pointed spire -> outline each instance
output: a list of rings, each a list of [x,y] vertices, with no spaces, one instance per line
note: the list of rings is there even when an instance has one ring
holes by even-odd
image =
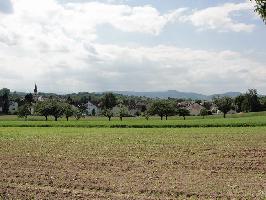
[[[36,83],[35,82],[34,94],[38,94],[36,93],[38,92]]]

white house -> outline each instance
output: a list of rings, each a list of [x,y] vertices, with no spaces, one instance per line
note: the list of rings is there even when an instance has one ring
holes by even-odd
[[[38,96],[37,101],[38,101],[42,102],[46,99],[42,97],[44,96]]]
[[[94,112],[96,116],[97,115],[98,115],[100,111],[100,109],[89,101],[88,100],[87,107],[87,111],[88,115],[93,115]]]
[[[9,105],[9,113],[11,114],[15,114],[18,110],[18,103],[13,101],[11,101]]]

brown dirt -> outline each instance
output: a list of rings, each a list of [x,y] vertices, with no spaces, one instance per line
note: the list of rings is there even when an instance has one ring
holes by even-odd
[[[118,152],[114,156],[106,155],[102,152],[97,154],[93,153],[70,154],[63,155],[52,151],[44,155],[37,152],[16,154],[14,152],[10,153],[0,153],[0,192],[2,199],[261,199],[265,198],[266,184],[266,149],[260,146],[254,147],[246,147],[242,146],[235,148],[213,148],[209,145],[202,145],[192,148],[184,146],[166,146],[162,145],[146,147],[139,146],[139,148],[131,147],[132,151],[141,152],[140,156],[131,156],[133,152],[129,153],[123,144],[121,148],[116,148]],[[95,151],[100,151],[101,147],[98,147]],[[113,147],[110,147],[110,151],[114,151]]]

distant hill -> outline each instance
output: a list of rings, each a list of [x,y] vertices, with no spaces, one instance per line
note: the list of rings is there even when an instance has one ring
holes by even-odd
[[[236,97],[240,95],[242,93],[238,92],[226,92],[228,93],[220,94],[216,94],[209,96],[212,100],[213,97],[219,96],[222,97],[226,96],[231,97]]]
[[[11,96],[12,95],[24,96],[28,93],[23,92],[19,92],[15,91],[17,92],[10,92]]]
[[[152,98],[159,98],[163,99],[172,98],[186,99],[199,100],[211,100],[214,96],[219,96],[223,97],[224,96],[235,97],[241,94],[240,92],[229,92],[222,94],[205,95],[203,94],[191,92],[182,92],[174,90],[169,90],[167,91],[145,92],[125,91],[113,91],[113,93],[119,94],[127,96],[140,96]],[[39,95],[44,96],[70,96],[73,94],[66,94],[60,95],[53,93],[38,93]],[[12,95],[16,94],[16,95],[20,96],[24,96],[28,93],[22,92],[11,92]],[[85,96],[90,94],[92,93],[84,92],[80,92],[75,95]],[[99,92],[95,93],[92,94],[101,95],[105,92]]]
[[[153,98],[160,98],[164,99],[171,98],[190,99],[194,100],[198,99],[199,100],[210,100],[215,96],[224,96],[235,97],[241,94],[240,92],[228,92],[223,94],[205,95],[197,93],[189,92],[181,92],[174,90],[169,90],[167,91],[149,92],[143,92],[125,91],[116,91],[113,93],[129,96],[141,96]]]

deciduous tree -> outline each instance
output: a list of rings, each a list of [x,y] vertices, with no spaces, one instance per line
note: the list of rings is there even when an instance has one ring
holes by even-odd
[[[184,108],[179,108],[177,112],[179,116],[182,116],[185,121],[187,115],[188,117],[190,114],[189,110],[188,110]]]
[[[149,110],[147,110],[143,112],[143,117],[148,121],[150,117],[151,114],[150,114]]]
[[[103,110],[102,114],[107,117],[110,122],[111,120],[111,119],[114,115],[113,111],[111,110],[113,109],[106,109],[104,110]]]
[[[115,95],[112,93],[107,93],[102,97],[101,106],[103,109],[111,109],[116,106],[117,101]]]
[[[3,106],[2,110],[4,114],[8,114],[9,110],[9,100],[10,90],[6,88],[4,88],[0,90],[0,96],[2,96]]]
[[[245,100],[245,95],[241,95],[243,94],[240,95],[235,98],[235,102],[236,110],[237,112],[241,112],[244,111],[243,108],[243,103]]]
[[[74,114],[74,110],[72,106],[73,105],[67,104],[69,103],[64,103],[63,107],[64,111],[64,114],[67,120],[68,121],[69,121],[69,117],[72,117]]]
[[[47,101],[37,102],[37,103],[35,107],[35,112],[40,115],[45,117],[46,121],[48,120],[48,116],[52,114],[52,110],[51,112],[52,106],[52,102],[48,100]]]
[[[164,116],[165,116],[167,121],[168,117],[169,116],[175,113],[175,108],[174,104],[170,101],[166,100],[158,100],[156,101],[151,105],[150,112],[151,113],[155,115],[156,114],[160,116],[160,117],[162,121]]]
[[[58,122],[58,118],[62,117],[64,113],[64,104],[59,101],[55,100],[51,100],[51,114],[50,112],[51,116],[53,116],[56,122],[57,120]]]
[[[255,89],[249,89],[247,93],[246,94],[246,99],[247,97],[249,104],[251,113],[252,112],[256,112],[260,111],[261,106],[260,103],[259,99],[258,98],[257,90]]]
[[[32,94],[30,93],[28,94],[26,94],[24,98],[25,99],[25,103],[26,103],[30,104],[34,102],[34,99]]]
[[[220,111],[223,112],[223,115],[225,119],[227,113],[232,109],[233,105],[233,99],[229,97],[218,97],[214,99],[214,101]]]
[[[31,115],[30,105],[29,104],[25,104],[21,106],[18,108],[18,117],[25,118],[26,121],[28,119],[26,118],[30,115]]]
[[[205,108],[204,108],[200,110],[200,114],[203,118],[208,115],[208,110]]]
[[[73,115],[77,121],[78,120],[82,117],[82,111],[78,108],[74,107],[76,108],[73,108]]]
[[[250,1],[255,2],[255,10],[261,17],[266,24],[266,0],[252,0]]]
[[[118,115],[121,121],[124,119],[122,118],[128,116],[129,112],[127,107],[123,105],[121,105],[119,106]]]

